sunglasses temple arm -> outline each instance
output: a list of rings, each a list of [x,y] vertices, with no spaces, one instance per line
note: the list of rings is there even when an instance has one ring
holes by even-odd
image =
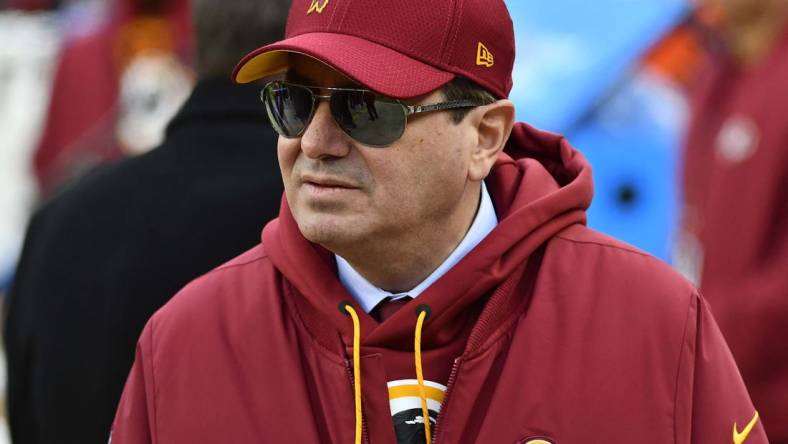
[[[469,100],[458,100],[426,105],[404,105],[406,109],[406,114],[409,115],[430,112],[447,110],[463,108],[474,107],[483,105],[484,104],[473,100]]]

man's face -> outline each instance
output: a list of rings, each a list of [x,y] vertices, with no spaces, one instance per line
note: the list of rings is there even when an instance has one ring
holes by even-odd
[[[375,148],[363,145],[348,137],[334,122],[327,102],[320,102],[312,121],[300,139],[279,137],[278,156],[287,198],[292,213],[303,235],[309,240],[340,254],[349,252],[371,242],[412,242],[427,227],[436,227],[456,213],[466,187],[480,185],[468,183],[468,169],[471,148],[478,134],[466,120],[455,125],[446,111],[410,116],[403,137],[386,148]],[[306,57],[299,57],[292,60],[290,77],[294,82],[312,86],[335,87],[359,87],[329,67]],[[412,103],[434,103],[446,100],[440,92],[435,92]]]

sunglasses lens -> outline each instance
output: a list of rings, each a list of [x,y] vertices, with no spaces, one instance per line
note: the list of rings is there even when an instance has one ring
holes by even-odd
[[[306,128],[312,115],[314,103],[311,91],[307,88],[275,82],[271,82],[263,89],[263,99],[271,124],[280,135],[287,137],[296,137],[302,134]]]
[[[381,147],[390,145],[401,137],[404,131],[406,120],[405,110],[399,103],[376,100],[375,93],[358,91],[342,91],[334,94],[330,101],[331,113],[341,128],[353,139],[363,144],[375,147]]]

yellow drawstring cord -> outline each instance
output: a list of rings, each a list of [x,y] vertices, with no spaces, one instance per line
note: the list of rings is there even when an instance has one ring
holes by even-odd
[[[425,391],[424,380],[421,359],[421,338],[424,321],[429,315],[427,306],[419,306],[418,311],[418,317],[415,332],[415,339],[414,343],[415,353],[415,363],[420,396],[422,407],[422,414],[424,422],[425,435],[426,439],[426,444],[431,444],[430,418]]]
[[[361,382],[360,359],[360,323],[359,318],[356,312],[350,304],[345,303],[341,306],[345,312],[351,316],[353,323],[353,361],[354,383],[355,415],[355,444],[361,444],[362,436],[362,423],[363,419],[361,401]]]
[[[351,316],[354,330],[353,335],[353,360],[354,382],[355,414],[355,444],[361,444],[363,416],[361,405],[361,392],[360,349],[360,322],[357,314],[353,307],[348,303],[341,304],[341,310]],[[414,345],[415,351],[415,363],[420,396],[422,407],[422,413],[424,424],[426,444],[431,444],[431,428],[429,412],[427,403],[421,359],[421,338],[424,322],[429,316],[429,308],[426,306],[419,306]]]

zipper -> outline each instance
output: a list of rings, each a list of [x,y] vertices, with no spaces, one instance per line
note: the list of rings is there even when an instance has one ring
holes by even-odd
[[[438,444],[440,436],[441,426],[448,410],[448,403],[452,392],[462,359],[457,357],[454,361],[449,380],[448,380],[446,392],[444,398],[443,404],[441,409],[441,413],[438,417],[436,424],[435,430],[433,434],[434,438],[432,441],[433,444]]]
[[[355,388],[354,381],[353,368],[351,360],[345,359],[346,372],[349,378],[350,386],[353,393],[354,407],[355,412]],[[362,402],[362,443],[369,444],[369,440],[367,428],[367,424],[366,417],[363,413],[363,399]]]

